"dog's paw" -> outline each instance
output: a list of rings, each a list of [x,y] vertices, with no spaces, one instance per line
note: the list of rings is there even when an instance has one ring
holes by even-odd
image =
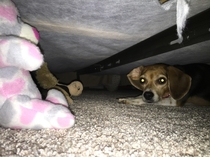
[[[146,103],[141,99],[143,98],[137,98],[129,97],[127,98],[118,98],[118,103],[127,104],[138,105],[142,105],[143,107]]]
[[[118,103],[126,104],[130,104],[127,100],[126,98],[119,98],[118,101]]]

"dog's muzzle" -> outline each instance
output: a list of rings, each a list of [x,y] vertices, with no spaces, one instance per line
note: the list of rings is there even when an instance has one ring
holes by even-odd
[[[150,91],[147,91],[143,93],[143,97],[144,97],[146,102],[150,103],[154,102],[153,97],[154,99],[154,93]]]

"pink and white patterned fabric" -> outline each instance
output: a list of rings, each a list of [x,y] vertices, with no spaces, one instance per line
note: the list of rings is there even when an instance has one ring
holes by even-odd
[[[27,29],[25,24],[19,20],[17,20],[17,16],[18,12],[13,3],[9,0],[1,0],[0,5],[0,126],[7,127],[15,129],[33,129],[54,128],[59,129],[68,128],[73,126],[75,122],[75,118],[74,117],[68,108],[67,102],[64,96],[60,91],[53,89],[49,91],[46,100],[41,100],[41,95],[38,89],[32,79],[30,75],[29,71],[37,70],[42,65],[43,61],[43,56],[40,51],[40,50],[35,44],[39,39],[38,31],[34,28],[27,25]],[[26,34],[24,34],[23,30],[26,30]]]

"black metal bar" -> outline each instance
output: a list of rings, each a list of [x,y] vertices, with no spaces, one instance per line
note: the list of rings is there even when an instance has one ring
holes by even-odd
[[[170,43],[178,38],[177,37],[176,25],[173,26],[147,39],[139,43],[103,60],[88,67],[77,71],[79,75],[80,74],[84,74],[100,72],[104,70],[105,70],[126,64],[143,59],[153,56],[168,52],[173,50],[182,48],[191,45],[208,40],[210,40],[210,8],[192,17],[187,20],[187,24],[184,31],[183,36],[183,40],[181,44],[177,43],[173,44]]]

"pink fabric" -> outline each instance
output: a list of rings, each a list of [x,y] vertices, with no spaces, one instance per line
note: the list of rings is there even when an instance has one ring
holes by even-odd
[[[10,128],[20,130],[22,128],[19,126],[13,126]]]
[[[46,101],[47,100],[51,102],[56,105],[62,105],[66,107],[68,107],[68,104],[64,103],[63,101],[63,104],[60,100],[53,97],[47,97]]]
[[[45,99],[53,103],[58,104],[61,102],[57,99],[53,97],[47,97],[47,99]]]
[[[70,123],[72,122],[70,121],[74,121],[74,116],[72,114],[68,113],[67,112],[65,117],[61,117],[57,118],[57,121],[60,126],[64,128],[67,127],[69,127]]]
[[[35,116],[37,113],[37,112],[31,109],[26,108],[21,106],[21,113],[22,111],[20,119],[21,123],[26,124],[24,125],[30,124],[33,120]]]
[[[3,61],[1,55],[0,57],[0,67],[5,67],[5,65]]]
[[[41,39],[40,38],[39,34],[37,30],[38,29],[33,28],[32,29],[37,40]]]
[[[0,67],[5,67],[5,65],[1,56],[0,57]],[[2,45],[8,42],[5,40],[0,40],[0,46],[4,46]],[[1,50],[0,52],[1,54]]]
[[[0,45],[2,45],[8,42],[6,41],[8,40],[0,40]]]
[[[1,17],[3,17],[8,20],[11,21],[15,21],[16,17],[16,10],[12,7],[10,7],[0,6],[0,13]]]
[[[33,109],[39,112],[44,113],[44,112],[46,109],[47,108],[52,104],[48,104],[50,103],[42,100],[37,100],[39,99],[35,100],[32,102]]]
[[[34,46],[34,45],[27,41],[25,41],[22,43],[28,47],[29,54],[34,58],[41,61],[42,60],[42,56],[39,51],[37,47]]]
[[[22,74],[27,77],[30,76],[29,72],[25,70],[22,70]]]
[[[35,85],[31,78],[30,73],[22,68],[27,68],[26,66],[30,67],[30,70],[37,70],[33,68],[38,68],[43,61],[43,56],[41,53],[39,48],[30,41],[19,38],[10,36],[0,39],[0,67],[11,66],[7,69],[15,69],[7,72],[7,76],[0,79],[0,98],[3,104],[4,105],[10,103],[9,107],[1,108],[1,112],[6,118],[0,119],[0,125],[11,128],[15,129],[30,128],[34,128],[38,126],[42,128],[60,128],[67,128],[72,127],[75,121],[74,117],[69,110],[65,107],[55,105],[62,103],[66,103],[64,96],[57,94],[52,91],[51,96],[47,101],[41,99],[41,94]],[[0,23],[4,22],[9,25],[8,29],[9,31],[11,25],[21,24],[17,22],[17,16],[18,12],[16,8],[12,3],[11,6],[9,0],[4,5],[0,6]],[[35,28],[31,28],[33,32],[36,39],[38,40],[40,39],[39,32]],[[8,57],[14,59],[14,65],[6,60]],[[9,56],[15,52],[19,52],[21,56]],[[18,50],[12,46],[12,44],[17,44]],[[14,112],[10,114],[11,108]],[[4,70],[0,69],[2,73]],[[12,77],[7,78],[8,75]],[[48,122],[47,126],[44,125]],[[56,95],[55,98],[52,96]],[[37,99],[32,99],[35,97]]]
[[[26,125],[31,123],[31,121],[32,123],[34,119],[36,115],[36,114],[40,112],[40,113],[44,113],[44,111],[50,106],[47,104],[48,103],[41,100],[36,100],[32,102],[32,109],[30,108],[22,107],[21,105],[21,115],[20,119],[21,123],[26,124]]]
[[[13,95],[16,95],[22,91],[24,87],[24,83],[25,84],[23,79],[19,78],[13,81],[14,82],[9,82],[3,83],[1,88],[0,89],[0,95],[2,95],[4,97],[9,97]]]

